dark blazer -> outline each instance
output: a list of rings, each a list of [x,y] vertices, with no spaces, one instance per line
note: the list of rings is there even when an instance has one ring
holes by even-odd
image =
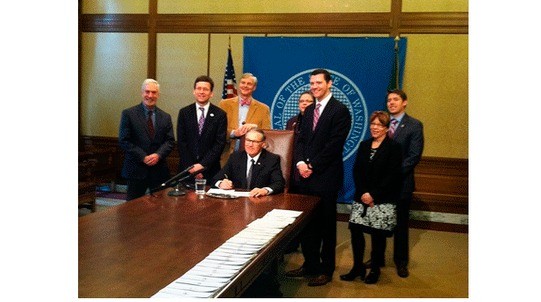
[[[119,130],[119,143],[121,148],[125,153],[122,171],[122,177],[129,179],[146,179],[151,170],[157,178],[166,179],[170,177],[166,159],[174,147],[175,141],[171,117],[170,115],[157,107],[155,109],[155,136],[151,140],[147,126],[147,119],[142,102],[141,104],[128,108],[122,111],[121,120]],[[144,157],[153,153],[157,153],[160,157],[160,160],[155,166],[149,167],[143,163]]]
[[[287,121],[285,130],[294,130],[294,133],[297,134],[300,132],[300,127],[302,123],[302,119],[303,115],[300,113],[292,117]]]
[[[177,124],[177,134],[179,158],[179,172],[194,164],[199,163],[205,167],[203,174],[206,179],[211,179],[220,169],[220,157],[226,143],[227,119],[225,111],[216,106],[211,103],[208,110],[201,135],[199,135],[197,113],[197,108],[195,104],[191,104],[179,110]]]
[[[392,203],[396,204],[399,200],[402,187],[402,174],[401,170],[402,160],[402,153],[400,145],[391,139],[386,137],[379,146],[371,162],[370,160],[371,146],[373,138],[368,139],[360,143],[353,169],[353,176],[356,189],[354,197],[355,201],[361,203],[361,196],[367,192],[374,198],[374,204],[387,203]]]
[[[260,188],[269,187],[273,190],[273,194],[281,193],[284,189],[285,183],[282,173],[280,163],[280,157],[277,155],[262,149],[261,154],[252,171],[252,178],[250,190],[256,187]],[[248,156],[245,151],[236,151],[232,153],[224,167],[215,176],[211,184],[212,186],[218,181],[224,179],[226,174],[233,183],[234,187],[238,189],[242,189],[246,188],[247,160]]]
[[[424,147],[424,143],[423,124],[418,120],[406,114],[405,114],[394,133],[393,140],[397,142],[401,145],[403,154],[402,172],[404,181],[402,193],[410,194],[415,191],[414,170],[415,166],[419,163]]]
[[[313,115],[316,102],[306,108],[294,152],[294,162],[304,161],[312,165],[312,174],[308,179],[300,178],[299,185],[305,189],[307,193],[319,195],[324,195],[329,192],[337,193],[342,188],[343,182],[343,166],[342,155],[344,144],[351,126],[351,116],[346,106],[333,97],[331,97],[320,117],[317,125],[315,131],[312,130],[313,120]]]

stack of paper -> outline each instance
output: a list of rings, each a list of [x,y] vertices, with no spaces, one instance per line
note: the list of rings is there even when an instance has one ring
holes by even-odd
[[[233,277],[237,275],[244,266],[249,263],[256,254],[265,246],[280,232],[287,226],[293,222],[302,212],[296,211],[274,209],[266,214],[265,216],[252,222],[244,229],[228,240],[210,254],[204,259],[183,275],[152,296],[154,298],[207,298],[214,297],[218,291],[228,284]]]

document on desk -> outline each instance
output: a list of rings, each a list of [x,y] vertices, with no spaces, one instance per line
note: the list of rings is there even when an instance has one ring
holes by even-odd
[[[293,217],[295,218],[301,215],[302,213],[302,211],[298,211],[281,209],[274,209],[269,212],[266,215],[282,217]]]
[[[226,198],[235,197],[250,197],[249,192],[245,191],[227,190],[225,190],[217,188],[212,188],[208,190],[206,194],[210,196],[217,197],[222,197]]]

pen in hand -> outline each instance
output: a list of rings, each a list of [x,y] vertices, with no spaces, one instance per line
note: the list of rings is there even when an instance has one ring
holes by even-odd
[[[227,189],[232,189],[233,187],[231,180],[229,180],[229,178],[227,174],[224,174],[224,178],[222,182],[222,184],[226,187],[222,187],[221,185],[219,186],[223,188],[221,189],[224,189],[229,190]]]

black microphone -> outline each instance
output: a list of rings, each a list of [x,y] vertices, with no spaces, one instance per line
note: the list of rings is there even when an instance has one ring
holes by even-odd
[[[187,168],[179,173],[160,185],[160,186],[151,190],[151,193],[154,192],[158,191],[162,189],[173,185],[177,183],[178,182],[177,180],[187,173],[195,166],[193,165],[192,165]],[[190,175],[192,174],[188,174],[188,176]],[[184,177],[183,181],[185,179]]]
[[[200,173],[206,170],[206,169],[204,166],[203,168],[199,170],[189,174],[175,181],[171,184],[173,186],[183,181]]]

